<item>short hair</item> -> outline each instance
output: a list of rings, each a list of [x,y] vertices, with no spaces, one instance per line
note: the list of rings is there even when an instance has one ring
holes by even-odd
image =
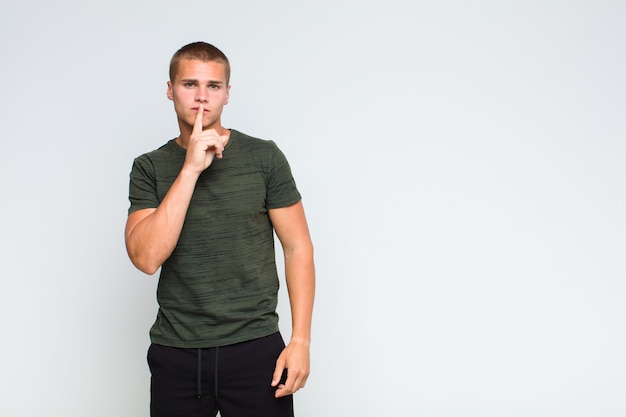
[[[230,64],[228,59],[224,53],[216,47],[205,42],[195,42],[184,46],[177,51],[171,58],[169,71],[170,81],[174,81],[179,68],[180,61],[186,59],[199,60],[203,62],[218,62],[223,64],[225,68],[226,84],[229,84],[230,74]]]

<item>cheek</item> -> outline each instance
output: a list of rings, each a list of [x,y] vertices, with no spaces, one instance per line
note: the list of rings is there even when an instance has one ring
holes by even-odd
[[[193,100],[193,97],[190,98],[190,96],[189,92],[183,91],[173,91],[172,94],[172,100],[176,103],[185,103],[189,101],[189,100]]]
[[[220,94],[215,96],[216,101],[221,103],[223,104],[227,104],[228,102],[229,97],[228,94]]]

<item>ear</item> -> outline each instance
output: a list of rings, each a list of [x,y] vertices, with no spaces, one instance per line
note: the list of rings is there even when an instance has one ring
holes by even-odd
[[[230,96],[230,90],[231,86],[229,85],[228,84],[226,91],[226,96],[225,100],[224,105],[228,104]]]
[[[173,100],[173,96],[172,85],[171,81],[168,81],[167,84],[167,96],[169,100]]]

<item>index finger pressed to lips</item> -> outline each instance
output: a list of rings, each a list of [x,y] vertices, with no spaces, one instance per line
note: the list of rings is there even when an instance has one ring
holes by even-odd
[[[193,129],[193,133],[197,133],[202,132],[203,128],[203,117],[204,109],[202,105],[199,105],[194,125]]]

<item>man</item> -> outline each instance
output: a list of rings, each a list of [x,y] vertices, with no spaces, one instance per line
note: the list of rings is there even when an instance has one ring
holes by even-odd
[[[218,410],[223,417],[264,416],[293,416],[292,394],[305,385],[309,372],[309,348],[315,281],[313,249],[301,200],[286,159],[273,142],[254,138],[221,125],[221,113],[229,98],[230,65],[227,57],[217,48],[202,41],[183,46],[171,59],[167,96],[173,102],[181,134],[156,150],[136,158],[130,176],[130,205],[125,234],[125,242],[130,259],[139,270],[152,275],[161,267],[157,296],[160,311],[150,331],[151,341],[148,358],[151,374],[151,416],[215,416]],[[285,260],[285,273],[292,315],[292,333],[286,347],[278,330],[277,303],[278,280],[274,250],[274,231],[282,246]]]

